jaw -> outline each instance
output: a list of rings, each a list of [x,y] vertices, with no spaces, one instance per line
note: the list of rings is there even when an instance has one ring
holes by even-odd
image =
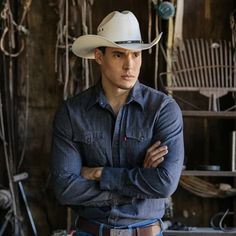
[[[102,82],[103,86],[105,90],[109,90],[115,92],[121,92],[122,94],[122,90],[127,91],[131,90],[135,84],[137,80],[136,78],[120,78],[116,80],[111,80],[104,78],[103,77]]]

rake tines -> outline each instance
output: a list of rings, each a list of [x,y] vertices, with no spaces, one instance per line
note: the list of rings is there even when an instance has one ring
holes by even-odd
[[[231,42],[221,41],[214,42],[213,40],[195,39],[191,39],[183,42],[173,49],[172,72],[171,70],[172,77],[172,81],[167,87],[168,90],[173,91],[198,91],[209,98],[209,103],[213,101],[213,110],[217,110],[216,99],[226,94],[231,91],[232,92],[236,91],[236,57],[233,53],[233,50]]]

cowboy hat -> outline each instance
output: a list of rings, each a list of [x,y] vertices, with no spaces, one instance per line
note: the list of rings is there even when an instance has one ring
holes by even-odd
[[[94,59],[94,49],[100,47],[110,47],[121,48],[131,50],[143,50],[148,49],[158,43],[161,37],[162,33],[157,36],[151,43],[143,43],[141,37],[140,29],[138,21],[132,12],[128,11],[119,12],[117,11],[113,11],[105,17],[98,27],[97,30],[97,35],[84,35],[77,38],[74,42],[72,46],[72,50],[74,54],[78,56],[83,58]]]

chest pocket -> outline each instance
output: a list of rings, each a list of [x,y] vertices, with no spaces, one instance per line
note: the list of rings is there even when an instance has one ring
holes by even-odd
[[[138,128],[134,130],[126,130],[125,137],[125,146],[127,163],[129,167],[142,167],[144,158],[147,150],[150,147],[152,139],[152,133],[150,130],[138,129]]]
[[[104,139],[104,137],[103,133],[99,131],[94,131],[96,132],[84,132],[81,136],[76,138],[76,137],[74,138],[78,140],[76,141],[79,141],[88,145],[92,144],[96,142],[98,142],[103,139]]]
[[[98,166],[104,165],[106,161],[105,155],[106,151],[106,147],[104,133],[101,131],[85,131],[87,132],[83,132],[79,135],[75,135],[73,139],[74,143],[75,143],[80,154],[84,165],[93,167]]]

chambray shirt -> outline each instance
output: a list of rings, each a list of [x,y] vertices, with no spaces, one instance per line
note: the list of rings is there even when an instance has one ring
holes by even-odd
[[[184,155],[183,133],[182,114],[176,102],[170,97],[158,91],[137,82],[131,91],[127,100],[117,115],[115,115],[105,96],[100,81],[98,84],[62,103],[55,116],[53,132],[52,153],[51,171],[52,171],[53,186],[56,196],[61,204],[69,205],[78,212],[79,216],[114,226],[125,226],[143,220],[163,217],[165,209],[164,203],[166,198],[175,192],[181,173]],[[147,149],[159,139],[163,145],[168,145],[168,153],[162,163],[156,168],[143,168],[143,162]],[[87,180],[80,175],[82,166],[93,167],[104,167],[100,181]]]

